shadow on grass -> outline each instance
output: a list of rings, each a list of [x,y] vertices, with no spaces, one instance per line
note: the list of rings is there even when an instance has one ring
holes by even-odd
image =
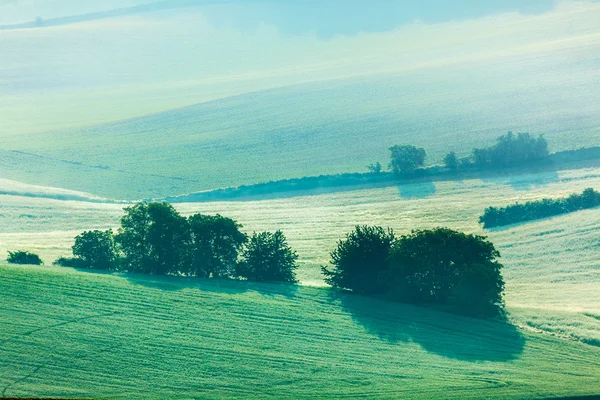
[[[445,357],[465,361],[481,362],[485,361],[504,362],[517,359],[523,351],[525,340],[515,326],[503,321],[478,319],[455,315],[431,309],[396,303],[349,294],[332,292],[331,297],[333,302],[341,306],[343,310],[349,313],[354,321],[363,327],[369,333],[388,343],[411,342],[418,344],[426,351]]]
[[[166,291],[178,291],[186,289],[195,289],[207,292],[214,292],[230,294],[238,294],[248,292],[257,292],[263,295],[270,296],[275,296],[294,297],[298,287],[297,285],[274,283],[261,283],[229,279],[212,279],[191,277],[171,276],[159,276],[134,273],[118,273],[118,275],[127,278],[131,283],[154,289]]]
[[[436,193],[436,187],[434,183],[430,182],[422,182],[424,183],[419,183],[400,185],[397,186],[399,193],[402,198],[409,199],[419,199],[429,197]]]

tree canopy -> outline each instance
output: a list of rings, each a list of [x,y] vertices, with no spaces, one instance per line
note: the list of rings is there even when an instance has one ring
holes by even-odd
[[[425,149],[416,147],[411,145],[396,145],[389,148],[391,155],[390,167],[393,173],[401,175],[405,175],[413,173],[418,168],[423,166],[426,157],[426,153]]]
[[[387,231],[380,227],[356,226],[352,232],[346,235],[345,239],[339,241],[337,247],[331,254],[331,262],[333,269],[322,267],[326,282],[334,287],[352,290],[357,293],[368,294],[382,294],[385,288],[381,279],[382,273],[387,269],[390,249],[395,240],[395,236],[391,230]]]
[[[254,233],[247,244],[242,253],[242,260],[238,263],[237,270],[237,275],[250,281],[283,282],[296,283],[295,270],[298,268],[296,263],[298,256],[289,246],[283,233],[279,230],[274,233],[268,232]]]
[[[64,264],[76,265],[77,267],[110,270],[116,269],[117,253],[114,237],[112,230],[104,231],[95,230],[93,231],[86,231],[76,237],[72,250],[73,255],[82,261],[77,263],[67,259],[61,258],[57,260],[57,264],[65,266]]]
[[[502,266],[496,259],[501,255],[486,238],[462,233],[445,228],[417,231],[396,239],[391,231],[386,231],[380,227],[365,227],[358,227],[339,242],[331,257],[332,269],[322,268],[326,281],[335,288],[348,289],[361,294],[381,296],[391,300],[422,305],[433,305],[458,313],[472,315],[500,315],[503,309],[502,296],[504,285],[500,271]]]

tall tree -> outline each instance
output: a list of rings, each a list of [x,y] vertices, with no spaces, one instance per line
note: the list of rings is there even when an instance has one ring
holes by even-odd
[[[393,172],[400,175],[412,174],[418,168],[423,166],[426,157],[426,153],[425,149],[416,147],[411,145],[396,145],[389,148],[391,155],[390,167]]]
[[[191,274],[202,277],[229,277],[235,274],[235,270],[240,250],[247,241],[247,235],[240,231],[241,225],[231,219],[220,215],[212,216],[196,214],[188,218],[191,234]]]
[[[72,248],[73,255],[82,261],[78,264],[84,268],[90,268],[108,270],[116,269],[117,251],[112,230],[103,231],[95,230],[93,231],[86,231],[76,237],[75,242]]]
[[[345,239],[339,241],[337,247],[331,254],[331,264],[333,268],[322,267],[322,271],[325,277],[325,281],[333,287],[352,290],[358,293],[367,294],[381,294],[387,289],[382,279],[382,275],[387,269],[390,250],[395,240],[395,236],[391,230],[387,231],[380,227],[356,226],[353,232],[346,235]]]
[[[187,250],[190,238],[187,220],[183,217],[168,203],[149,203],[143,202],[124,209],[126,213],[121,220],[121,228],[116,236],[116,240],[124,255],[124,265],[128,270],[153,274],[166,274],[184,271],[189,269],[189,254]]]
[[[238,263],[237,270],[237,275],[250,281],[277,282],[285,282],[296,283],[295,270],[298,268],[296,263],[298,256],[287,243],[287,241],[283,233],[279,230],[274,233],[269,232],[255,233],[251,236],[249,241],[242,252],[242,260]]]

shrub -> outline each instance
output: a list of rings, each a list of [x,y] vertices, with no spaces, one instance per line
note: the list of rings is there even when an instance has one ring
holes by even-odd
[[[566,198],[554,199],[545,199],[519,204],[519,203],[502,208],[489,207],[485,210],[483,215],[479,218],[479,222],[486,228],[490,228],[534,220],[596,207],[600,206],[600,193],[591,188],[587,188],[582,194],[574,194]]]
[[[456,153],[452,151],[445,156],[444,161],[445,166],[449,169],[453,170],[457,169],[459,165],[459,161],[456,155]]]
[[[275,282],[286,282],[293,283],[297,282],[294,271],[297,267],[296,263],[298,256],[288,245],[285,237],[281,231],[277,231],[274,233],[268,232],[254,233],[245,247],[242,253],[242,259],[237,266],[237,275],[250,281]]]
[[[357,227],[340,242],[332,255],[333,270],[322,268],[326,282],[337,288],[348,289],[358,293],[380,296],[392,300],[421,305],[431,305],[462,314],[482,316],[494,316],[503,314],[502,296],[504,284],[500,271],[503,266],[496,260],[500,255],[493,245],[483,237],[465,234],[444,228],[415,231],[396,240],[393,233],[378,227]]]
[[[8,254],[9,254],[7,259],[8,263],[15,264],[39,265],[43,263],[39,256],[36,254],[26,251],[19,250],[13,252],[9,251]]]
[[[95,230],[83,232],[75,238],[75,242],[72,248],[73,255],[77,257],[80,261],[69,260],[68,262],[76,264],[78,267],[94,269],[109,270],[116,269],[117,252],[114,237],[112,230],[104,231]],[[62,261],[67,263],[66,259]]]
[[[431,305],[439,305],[458,313],[472,315],[497,315],[502,313],[503,307],[502,297],[504,284],[500,271],[503,266],[496,260],[501,256],[491,242],[480,236],[470,235],[444,228],[439,228],[432,230],[419,230],[400,238],[394,245],[390,253],[390,265],[384,280],[388,286],[387,296],[393,299],[414,304]]]
[[[353,232],[346,235],[345,239],[339,241],[337,247],[331,254],[331,262],[333,269],[322,267],[322,271],[325,276],[325,282],[336,288],[348,289],[358,293],[367,294],[382,294],[385,290],[385,286],[381,279],[381,274],[387,269],[390,249],[395,240],[394,233],[390,230],[386,231],[380,227],[356,226]]]
[[[75,257],[58,257],[52,264],[56,266],[66,267],[77,268],[85,268],[85,266],[82,259]]]

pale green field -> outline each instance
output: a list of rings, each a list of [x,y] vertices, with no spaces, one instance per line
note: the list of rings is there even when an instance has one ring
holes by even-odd
[[[583,313],[599,314],[600,306],[600,262],[597,256],[600,239],[600,214],[594,209],[488,232],[482,230],[477,221],[484,208],[490,205],[502,206],[515,202],[551,197],[561,197],[591,187],[600,188],[600,169],[575,170],[492,179],[486,181],[474,180],[407,185],[394,188],[355,191],[304,197],[259,201],[181,204],[175,206],[186,215],[198,212],[211,214],[218,213],[237,219],[247,232],[282,229],[300,256],[298,276],[305,285],[323,286],[319,266],[328,263],[329,254],[338,240],[356,224],[374,224],[393,228],[399,235],[414,229],[445,226],[469,232],[488,235],[500,250],[503,257],[507,304],[520,325],[592,342],[600,339],[598,320]],[[86,229],[117,228],[123,205],[75,202],[7,196],[0,196],[0,223],[3,229],[0,235],[0,251],[24,248],[39,252],[47,264],[60,255],[69,255],[74,236]]]
[[[470,319],[418,308],[346,295],[332,296],[326,289],[226,282],[121,276],[80,272],[57,267],[0,267],[0,394],[7,396],[49,396],[114,398],[320,398],[482,399],[529,399],[600,394],[600,348],[517,328],[511,325]]]

